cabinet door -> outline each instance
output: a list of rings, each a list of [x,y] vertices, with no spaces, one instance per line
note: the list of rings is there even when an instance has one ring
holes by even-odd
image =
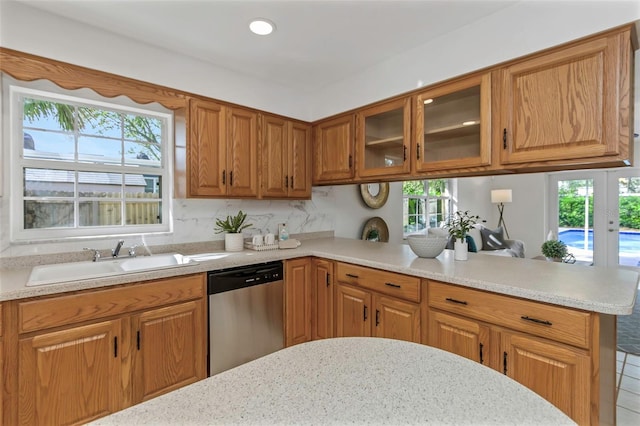
[[[309,126],[301,123],[294,122],[290,123],[289,142],[289,149],[288,196],[292,198],[311,198],[311,170],[312,166],[311,161],[311,131]]]
[[[135,340],[133,363],[133,402],[138,403],[202,379],[206,378],[206,324],[203,300],[196,300],[145,312],[134,318],[132,335]]]
[[[357,115],[356,147],[358,158],[358,176],[365,177],[405,174],[410,171],[409,153],[411,129],[411,98],[407,97],[362,110]]]
[[[84,326],[75,327],[60,331],[45,333],[19,341],[20,358],[19,379],[19,412],[20,424],[76,424],[85,423],[119,410],[123,399],[120,381],[128,372],[122,372],[122,353],[128,351],[128,343],[120,339],[121,327],[121,320],[112,320]]]
[[[491,155],[491,73],[484,73],[433,88],[416,95],[415,132],[415,171],[437,171],[485,166],[490,165]]]
[[[261,134],[260,138],[261,146],[260,153],[262,157],[261,188],[261,196],[268,197],[285,198],[288,194],[288,151],[289,123],[285,120],[275,117],[267,115],[263,115],[261,119]]]
[[[490,330],[488,326],[483,325],[476,321],[433,310],[429,310],[429,330],[428,337],[429,345],[435,347],[448,351],[483,364],[489,364],[490,338]]]
[[[187,143],[188,179],[188,196],[194,197],[203,196],[218,196],[226,194],[226,122],[225,118],[226,108],[218,103],[191,98],[189,104],[189,114],[188,118],[189,138]]]
[[[501,115],[503,124],[499,129],[504,139],[500,161],[505,164],[565,159],[577,159],[618,154],[621,135],[617,133],[623,98],[629,103],[628,93],[619,92],[621,73],[619,68],[621,47],[618,34],[578,44],[511,65],[500,71],[503,109]]]
[[[336,323],[336,337],[371,336],[371,323],[370,319],[371,313],[371,293],[346,285],[337,282],[335,285],[336,302],[335,300],[336,313],[335,317]]]
[[[257,188],[258,178],[257,147],[258,143],[257,136],[257,114],[249,110],[240,108],[228,108],[227,143],[230,151],[227,157],[228,171],[227,181],[228,189],[228,195],[232,196],[245,197],[256,196],[258,192]]]
[[[375,304],[374,335],[380,337],[403,340],[420,343],[420,305],[375,295]]]
[[[579,424],[589,424],[590,394],[590,360],[587,352],[551,342],[511,332],[503,332],[501,337],[503,353],[503,372],[510,377],[534,391],[557,407]]]
[[[311,288],[311,264],[310,259],[306,258],[302,258],[285,262],[285,345],[286,347],[311,340]]]
[[[340,117],[322,122],[315,126],[314,151],[314,174],[313,183],[320,183],[344,180],[350,179],[354,177],[354,115],[349,114]]]
[[[312,261],[312,283],[313,287],[312,302],[312,339],[315,340],[333,337],[333,281],[334,277],[333,268],[333,262],[314,258]]]

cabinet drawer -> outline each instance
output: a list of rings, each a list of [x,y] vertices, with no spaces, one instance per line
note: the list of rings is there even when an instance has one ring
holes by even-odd
[[[437,282],[428,281],[428,305],[432,307],[488,322],[497,325],[585,348],[590,348],[591,322],[591,315],[586,312],[516,298]]]
[[[45,299],[22,302],[18,304],[19,324],[19,332],[23,333],[86,321],[99,319],[187,300],[197,299],[205,297],[205,274],[198,274],[143,283],[113,289],[89,291],[82,293]]]
[[[347,283],[376,291],[388,295],[416,302],[420,302],[420,279],[418,278],[390,272],[342,263],[337,263],[337,279],[342,282]]]

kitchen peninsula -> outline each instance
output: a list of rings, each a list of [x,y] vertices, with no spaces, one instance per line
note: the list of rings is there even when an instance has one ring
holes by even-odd
[[[364,338],[340,338],[320,340],[290,347],[176,391],[99,420],[95,425],[228,424],[400,424],[513,424],[524,425],[545,424],[562,425],[574,423],[560,411],[534,393],[496,372],[440,350],[399,340]],[[487,403],[490,394],[492,403]]]
[[[209,271],[276,260],[285,261],[285,288],[302,289],[296,310],[301,342],[318,338],[316,331],[322,314],[327,321],[329,337],[356,335],[387,337],[397,331],[410,330],[396,337],[454,352],[503,373],[542,395],[580,424],[608,424],[615,418],[615,315],[628,315],[632,311],[638,284],[638,273],[634,271],[547,262],[535,260],[470,254],[468,261],[454,261],[452,251],[446,250],[435,259],[417,258],[407,245],[380,243],[342,238],[324,237],[303,240],[298,249],[259,252],[246,250],[235,254],[220,252],[218,258],[176,267],[26,288],[31,268],[26,259],[16,259],[15,265],[0,270],[0,296],[2,315],[5,371],[19,371],[24,358],[18,356],[17,343],[30,342],[36,337],[64,332],[75,321],[84,327],[103,325],[113,319],[136,323],[143,307],[135,304],[142,298],[131,296],[139,288],[151,300],[166,303],[158,311],[180,306],[186,310],[196,302],[193,317],[205,319],[201,309],[205,306],[204,275]],[[108,299],[102,304],[89,305],[93,309],[68,307],[82,298],[93,301],[93,295],[106,292],[129,295],[121,299],[124,311],[115,311],[116,299]],[[287,273],[287,265],[301,265],[309,270],[319,263],[327,267],[328,274],[311,273],[296,275],[311,282],[294,282]],[[23,382],[5,374],[5,401],[17,402]],[[53,307],[57,299],[65,303],[65,309],[33,309],[40,304]],[[129,401],[92,418],[96,418],[136,404]],[[332,302],[323,308],[319,302],[322,291]],[[365,312],[351,317],[362,306],[347,304],[363,300]],[[136,371],[136,365],[125,362],[119,368]],[[345,327],[349,324],[357,324],[359,334]],[[124,351],[135,344],[135,330],[132,343],[122,346]],[[204,378],[200,373],[193,376],[191,383]],[[46,329],[42,324],[53,321],[54,327]],[[314,307],[310,310],[299,308],[300,304]],[[132,400],[142,402],[150,397]],[[131,331],[122,335],[131,338]]]

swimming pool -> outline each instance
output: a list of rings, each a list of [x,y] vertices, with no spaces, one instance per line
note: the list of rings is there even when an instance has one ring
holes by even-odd
[[[631,252],[636,254],[640,253],[640,232],[635,232],[621,231],[619,234],[619,252]],[[580,229],[567,229],[559,232],[558,239],[562,241],[570,248],[584,249],[584,230]],[[588,250],[593,250],[593,230],[589,230],[587,235],[588,243]]]

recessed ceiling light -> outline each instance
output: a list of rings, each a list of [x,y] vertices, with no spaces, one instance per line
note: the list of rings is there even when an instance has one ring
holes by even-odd
[[[462,123],[463,126],[467,126],[476,124],[476,121],[466,121]]]
[[[433,99],[429,98],[429,99],[424,100],[424,104],[429,104],[433,102]]]
[[[272,33],[275,29],[275,24],[268,20],[263,18],[256,18],[249,23],[249,27],[252,32],[258,35],[267,35]]]

